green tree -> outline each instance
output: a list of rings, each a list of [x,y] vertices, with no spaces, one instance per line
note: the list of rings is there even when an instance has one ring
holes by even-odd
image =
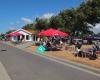
[[[100,0],[88,0],[87,2],[83,2],[80,6],[81,7],[79,7],[81,11],[85,16],[86,19],[85,19],[87,23],[94,25],[95,25],[95,24],[100,22]]]
[[[62,19],[64,23],[64,28],[66,32],[70,33],[71,36],[75,36],[76,34],[75,35],[76,31],[78,35],[80,33],[85,33],[87,31],[88,32],[90,27],[86,25],[88,24],[85,22],[85,15],[78,9],[72,9],[74,8],[67,10],[69,9],[67,9],[60,12],[59,15]]]
[[[4,34],[8,34],[14,31],[17,31],[15,29],[13,30],[9,30]]]
[[[64,30],[64,23],[61,17],[59,16],[55,16],[51,17],[49,24],[49,28],[53,28],[58,29],[59,27],[60,30]]]
[[[35,28],[34,23],[30,23],[32,24],[28,24],[22,27],[22,29],[29,29],[34,30]]]
[[[35,25],[35,29],[39,31],[44,30],[42,29],[47,29],[48,27],[49,22],[47,21],[49,20],[45,19],[36,18],[36,20],[34,21],[36,21]]]
[[[64,30],[67,32],[71,32],[71,31],[74,26],[73,27],[74,23],[75,19],[74,21],[75,14],[73,13],[75,13],[74,9],[67,9],[62,11],[58,14],[62,19],[62,21],[64,25]]]
[[[81,36],[84,36],[89,34],[93,34],[93,31],[91,31],[91,27],[92,29],[93,27],[95,24],[100,22],[100,0],[87,0],[83,2],[82,2],[79,7],[70,9],[66,9],[61,11],[55,16],[51,17],[49,20],[47,19],[36,18],[35,23],[34,25],[34,23],[25,25],[23,28],[34,29],[38,31],[40,31],[44,29],[51,28],[56,28],[64,31],[69,33],[72,36],[78,36],[76,35],[81,33]],[[94,25],[93,26],[89,26],[88,24]]]

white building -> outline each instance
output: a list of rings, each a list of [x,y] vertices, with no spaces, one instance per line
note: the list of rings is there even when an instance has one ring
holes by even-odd
[[[35,41],[34,37],[35,38],[37,37],[34,35],[34,31],[32,30],[28,30],[20,29],[16,31],[13,32],[17,32],[21,34],[22,35],[16,36],[11,36],[11,41],[20,41],[24,42],[31,41]]]

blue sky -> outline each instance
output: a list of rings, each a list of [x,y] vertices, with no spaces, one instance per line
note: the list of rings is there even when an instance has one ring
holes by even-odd
[[[5,32],[10,29],[17,28],[17,29],[22,27],[24,25],[28,23],[33,21],[36,18],[34,17],[41,16],[47,16],[51,15],[56,14],[61,10],[74,7],[78,7],[83,0],[0,0],[0,33]]]

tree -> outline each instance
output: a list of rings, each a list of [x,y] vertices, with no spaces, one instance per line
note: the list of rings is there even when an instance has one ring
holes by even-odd
[[[85,19],[87,23],[94,25],[95,25],[95,24],[100,22],[100,0],[88,0],[87,2],[83,2],[80,6],[79,8],[84,15],[85,15],[86,19]]]
[[[35,25],[35,29],[39,31],[44,30],[42,29],[47,29],[48,27],[49,22],[47,21],[49,20],[45,19],[36,18],[36,20],[34,21],[36,21]]]
[[[59,27],[60,30],[64,30],[63,26],[64,28],[64,24],[62,18],[59,16],[54,16],[52,17],[51,18],[49,24],[49,28],[53,28],[58,29]]]
[[[23,28],[28,29],[26,28],[31,29],[35,29],[35,30],[39,31],[49,28],[54,28],[62,30],[69,33],[72,36],[76,36],[76,35],[81,33],[81,36],[84,36],[89,34],[93,34],[93,31],[89,30],[92,28],[93,28],[93,27],[95,24],[100,22],[100,0],[85,0],[85,1],[81,3],[79,7],[70,9],[66,9],[61,11],[55,16],[51,17],[48,21],[48,19],[36,18],[35,23],[34,25],[34,23],[25,25]],[[89,26],[88,24],[94,25],[93,26]]]
[[[22,27],[22,29],[30,29],[34,30],[35,28],[34,23],[30,23],[32,24],[28,24]]]
[[[14,28],[13,30],[9,30],[5,33],[7,34],[12,33],[10,32],[16,31]]]
[[[62,21],[64,25],[64,29],[65,31],[70,33],[72,29],[74,26],[73,27],[74,23],[75,19],[74,21],[75,14],[75,10],[73,9],[67,9],[62,11],[58,14],[62,19]]]
[[[93,32],[89,29],[94,28],[92,27],[97,23],[99,23],[100,21],[100,7],[99,3],[100,5],[100,0],[88,0],[86,1],[81,3],[81,4],[78,8],[66,9],[60,12],[58,15],[61,16],[62,20],[63,18],[64,24],[64,28],[66,32],[69,32],[73,37],[75,34],[75,32],[80,32],[84,34],[84,35],[89,34],[93,34]],[[92,26],[89,26],[88,24],[94,25]]]
[[[75,9],[73,8],[69,10],[67,9],[60,12],[59,15],[62,19],[64,23],[64,28],[66,32],[70,33],[71,36],[75,36],[77,31],[77,34],[82,33],[82,34],[86,34],[86,32],[90,32],[90,28],[92,27],[86,25],[88,24],[85,22],[85,18],[86,19],[84,14],[79,10],[81,9]]]

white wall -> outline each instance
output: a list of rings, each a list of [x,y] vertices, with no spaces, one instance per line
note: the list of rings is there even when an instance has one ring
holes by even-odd
[[[16,42],[17,41],[17,37],[16,36],[12,36],[11,39],[11,41]]]
[[[17,31],[25,36],[25,39],[23,40],[28,41],[33,41],[33,36],[32,35],[21,30],[19,31]],[[29,40],[26,39],[26,35],[29,35]]]

